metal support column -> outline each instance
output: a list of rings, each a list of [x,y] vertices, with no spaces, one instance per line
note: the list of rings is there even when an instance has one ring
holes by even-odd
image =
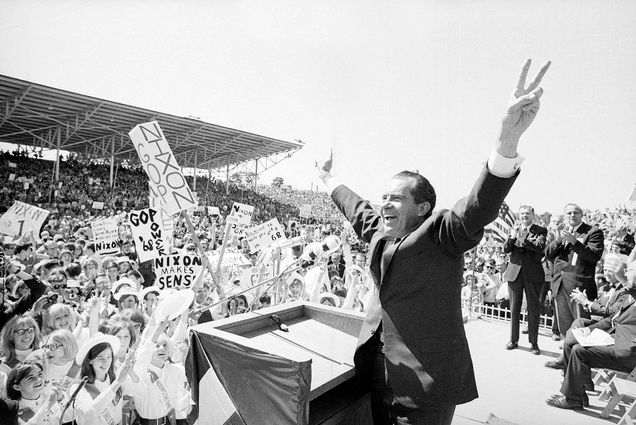
[[[61,136],[62,128],[58,126],[56,135],[57,141],[57,150],[56,154],[55,171],[55,176],[54,178],[55,182],[59,182],[60,157],[61,140]]]
[[[112,189],[114,185],[114,160],[115,142],[114,135],[111,139],[111,149],[110,166],[110,170],[109,187]]]
[[[229,171],[230,161],[230,157],[228,154],[227,158],[226,169],[226,195],[229,195]]]
[[[197,152],[199,152],[195,150],[194,165],[193,187],[193,191],[196,192],[197,178],[197,163],[198,157]]]

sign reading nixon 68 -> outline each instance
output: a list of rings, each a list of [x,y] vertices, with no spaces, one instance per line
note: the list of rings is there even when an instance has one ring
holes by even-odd
[[[160,198],[169,214],[175,214],[181,211],[198,205],[195,198],[186,181],[167,141],[157,121],[154,121],[138,125],[128,133],[140,158],[143,167],[150,180],[149,185],[153,195]]]

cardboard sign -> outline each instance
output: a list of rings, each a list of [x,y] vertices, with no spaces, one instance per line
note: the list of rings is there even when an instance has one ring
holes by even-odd
[[[23,183],[24,185],[24,190],[28,190],[30,185],[29,182],[25,182]]]
[[[254,211],[254,206],[249,205],[236,202],[232,206],[230,215],[238,219],[239,224],[248,225],[250,224]]]
[[[22,236],[22,234],[29,231],[33,231],[33,235],[38,241],[40,230],[50,211],[18,201],[15,201],[13,205],[0,217],[0,233],[11,236]]]
[[[90,223],[93,235],[93,240],[95,244],[95,253],[102,255],[108,255],[115,254],[120,252],[119,241],[119,234],[117,220],[114,218],[104,218],[106,219],[95,220]]]
[[[8,162],[9,169],[10,168],[17,168],[17,163],[13,162]]]
[[[15,182],[16,176],[16,175],[12,173],[12,174],[9,175],[9,181],[13,182],[14,180]]]
[[[310,218],[312,214],[312,205],[310,204],[303,204],[300,209],[300,217],[305,218]]]
[[[157,121],[154,121],[138,125],[128,133],[140,158],[143,167],[150,180],[150,188],[154,196],[161,198],[167,212],[172,215],[186,209],[197,205],[196,199],[187,182]]]
[[[220,211],[219,207],[209,206],[207,208],[207,214],[212,216],[215,215],[220,215]]]
[[[146,208],[148,209],[136,210],[131,211],[128,218],[130,224],[131,230],[140,262],[151,260],[160,256],[169,254],[166,244],[165,237],[160,224],[160,215],[158,211],[152,208]]]
[[[195,255],[183,254],[171,255],[155,258],[154,262],[156,278],[155,285],[162,289],[174,288],[179,290],[183,289],[187,289],[192,286],[203,269],[201,258]]]
[[[104,202],[93,201],[92,207],[93,209],[97,209],[102,210],[104,207]]]
[[[225,251],[222,263],[220,268],[235,267],[252,266],[251,262],[245,255],[241,253]],[[220,253],[219,251],[214,251],[207,254],[210,262],[213,266],[214,269],[217,266]]]
[[[269,246],[276,241],[286,239],[286,237],[283,229],[276,218],[274,218],[260,225],[245,229],[246,240],[250,248],[251,253],[255,253]]]
[[[149,196],[149,206],[159,212],[159,222],[166,244],[166,248],[169,253],[171,248],[174,244],[174,216],[167,211],[166,205],[161,202],[161,198],[153,196],[152,189]]]

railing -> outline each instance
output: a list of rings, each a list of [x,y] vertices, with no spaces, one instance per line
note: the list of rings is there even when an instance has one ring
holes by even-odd
[[[473,318],[478,317],[482,317],[505,322],[509,322],[511,319],[511,313],[510,309],[490,305],[478,304],[473,304],[470,312]],[[551,329],[553,324],[554,316],[540,315],[539,328]],[[520,318],[520,322],[527,323],[527,312],[522,310]]]

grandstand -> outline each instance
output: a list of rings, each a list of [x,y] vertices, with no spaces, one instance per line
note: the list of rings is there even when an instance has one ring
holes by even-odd
[[[224,170],[229,174],[230,166],[249,163],[253,164],[256,176],[292,155],[303,147],[302,142],[290,142],[205,122],[194,118],[177,116],[76,93],[6,76],[0,74],[0,142],[30,146],[35,150],[49,149],[83,154],[93,157],[110,158],[112,163],[119,161],[138,162],[137,154],[127,134],[137,124],[157,120],[160,125],[180,166],[197,170]]]

